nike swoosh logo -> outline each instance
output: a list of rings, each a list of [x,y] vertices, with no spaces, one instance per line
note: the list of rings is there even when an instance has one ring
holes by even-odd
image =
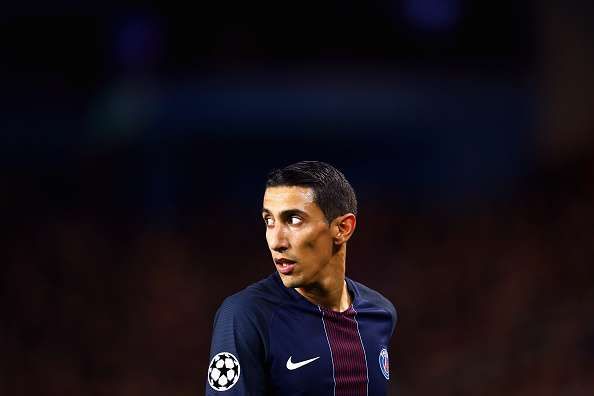
[[[320,356],[310,359],[299,362],[293,363],[292,360],[292,356],[290,356],[286,364],[287,369],[292,370],[294,370],[304,366],[320,358]]]

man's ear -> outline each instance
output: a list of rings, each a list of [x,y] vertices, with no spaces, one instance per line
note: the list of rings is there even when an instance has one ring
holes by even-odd
[[[356,225],[356,217],[353,213],[348,213],[334,219],[332,223],[334,231],[334,237],[333,235],[335,245],[340,245],[348,241],[354,232]]]

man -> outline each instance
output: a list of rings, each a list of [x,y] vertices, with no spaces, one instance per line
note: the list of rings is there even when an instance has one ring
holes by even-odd
[[[386,395],[389,372],[387,348],[395,327],[397,318],[394,306],[380,294],[361,284],[345,277],[345,267],[347,243],[356,228],[357,201],[354,190],[341,172],[324,162],[303,161],[272,172],[267,180],[263,203],[262,215],[266,229],[266,238],[276,269],[269,277],[226,299],[216,313],[214,326],[206,388],[206,394],[255,395]]]

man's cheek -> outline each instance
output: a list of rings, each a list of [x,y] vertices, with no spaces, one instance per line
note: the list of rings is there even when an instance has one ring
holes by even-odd
[[[309,240],[305,241],[304,246],[307,250],[311,251],[315,251],[317,249],[319,242],[320,241],[314,238],[313,238],[311,239],[307,239]]]

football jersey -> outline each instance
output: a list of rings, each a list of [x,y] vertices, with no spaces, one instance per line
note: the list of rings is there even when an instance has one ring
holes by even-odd
[[[206,387],[207,395],[373,395],[386,395],[389,377],[388,345],[396,324],[397,316],[394,306],[378,292],[347,278],[346,283],[353,303],[345,312],[335,312],[309,302],[295,290],[284,286],[277,272],[268,277],[225,299],[215,316]]]

